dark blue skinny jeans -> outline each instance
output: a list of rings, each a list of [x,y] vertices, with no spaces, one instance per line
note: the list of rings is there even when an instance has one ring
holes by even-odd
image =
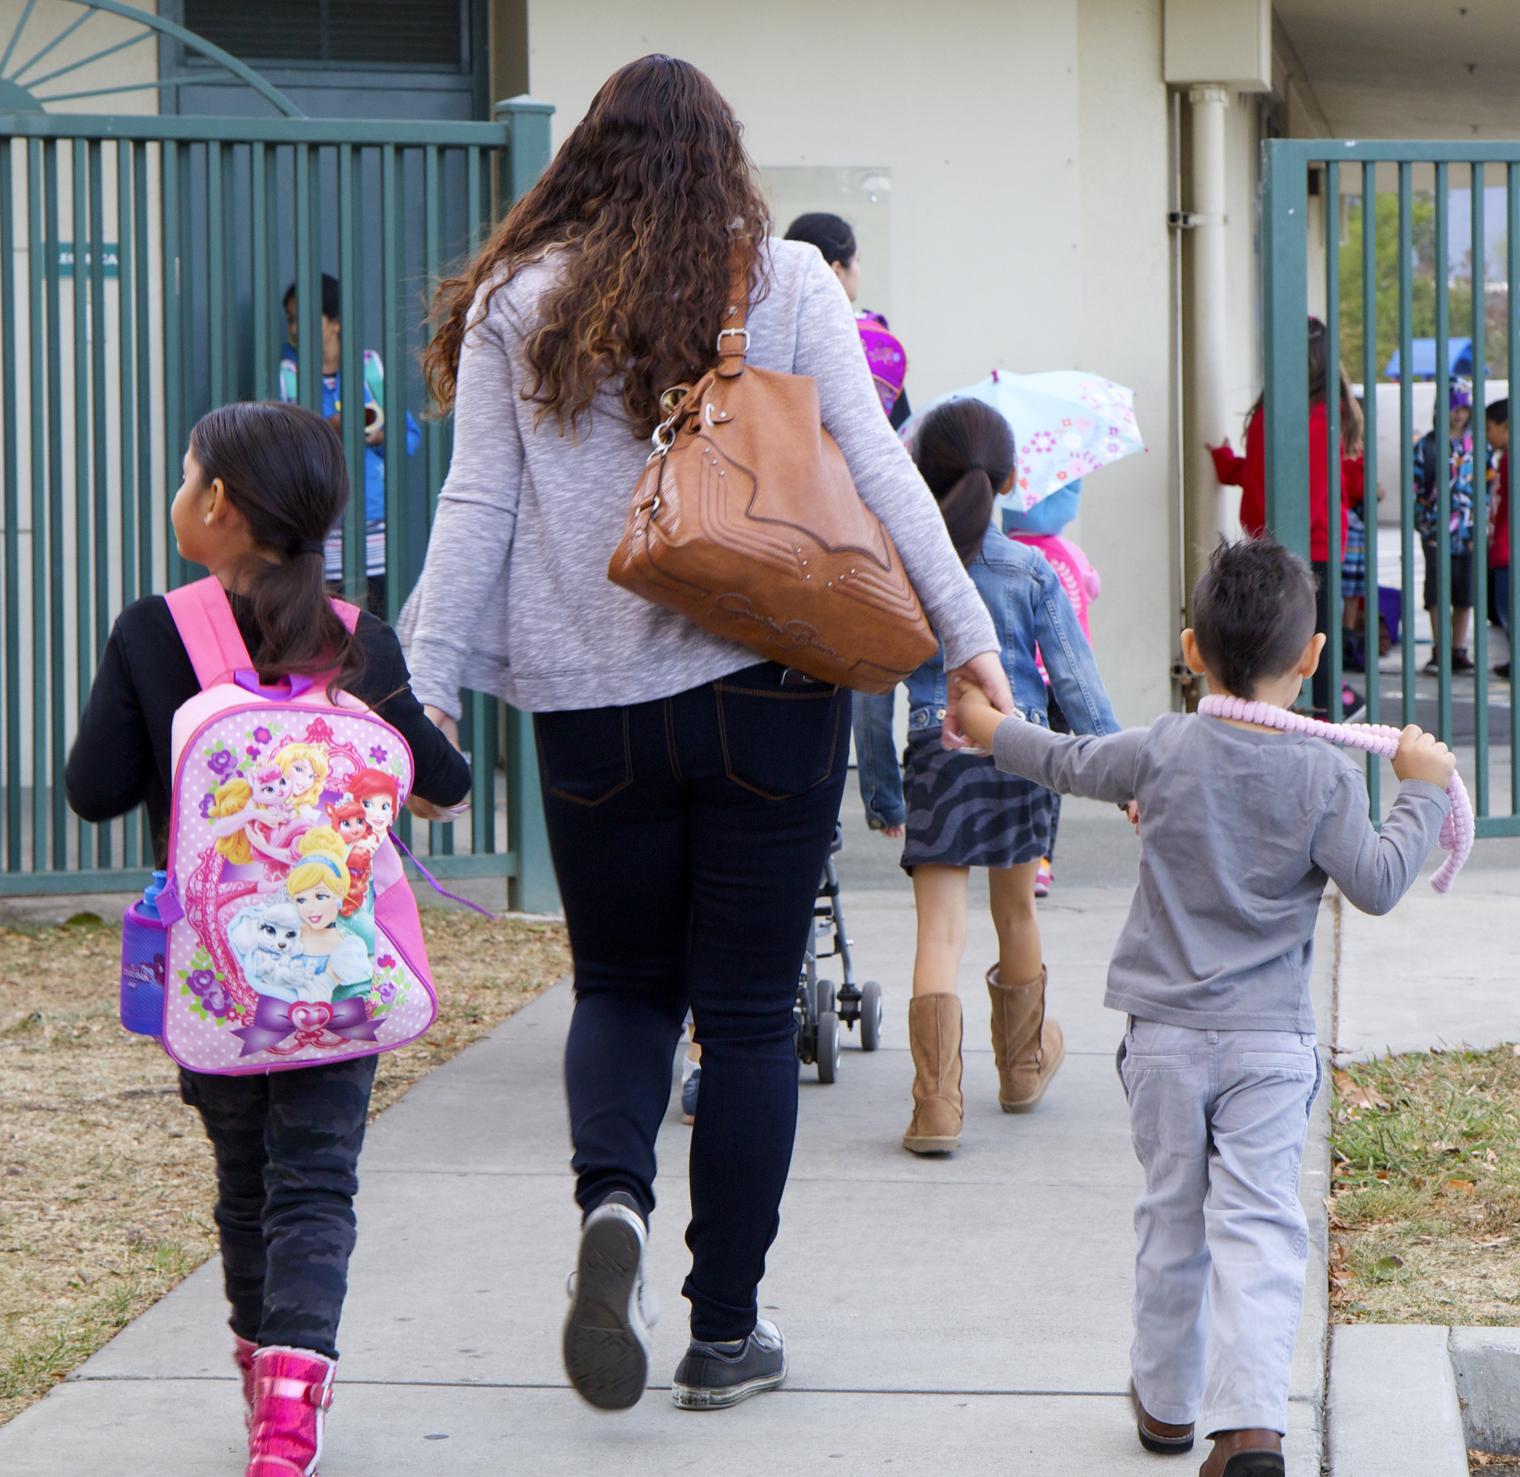
[[[377,1058],[370,1057],[261,1075],[221,1076],[180,1070],[181,1098],[200,1113],[215,1156],[218,1191],[215,1213],[233,1332],[262,1345],[302,1348],[337,1359],[336,1336],[346,1294],[348,1267],[357,1234],[353,1201],[358,1188],[357,1165],[364,1138]]]
[[[656,1140],[672,1088],[672,1059],[689,1007],[703,1054],[700,1096],[689,1160],[692,1217],[686,1238],[694,1262],[685,1286],[695,1339],[741,1339],[753,1329],[766,1252],[774,1238],[795,1135],[798,1079],[793,1006],[817,890],[846,780],[851,695],[767,662],[669,698],[636,705],[539,714],[535,724],[548,830],[573,953],[576,1001],[566,1047],[565,1068],[579,1206],[588,1213],[616,1190],[630,1193],[648,1217],[655,1204]]]

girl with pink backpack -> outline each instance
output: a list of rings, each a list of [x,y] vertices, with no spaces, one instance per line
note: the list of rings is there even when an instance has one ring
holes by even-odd
[[[445,819],[470,793],[469,767],[414,699],[397,637],[385,623],[326,596],[322,547],[350,495],[340,439],[320,417],[293,406],[245,402],[210,411],[193,429],[171,515],[180,554],[210,571],[210,579],[132,604],[118,618],[104,652],[66,769],[69,804],[85,821],[102,822],[146,805],[158,868],[169,874],[145,899],[167,942],[150,969],[162,988],[160,1023],[146,1027],[180,1064],[181,1097],[200,1113],[215,1155],[218,1190],[215,1215],[249,1430],[248,1477],[315,1477],[338,1352],[335,1341],[355,1238],[353,1200],[377,1053],[422,1034],[436,1010],[414,901],[386,833],[400,801],[422,819]]]

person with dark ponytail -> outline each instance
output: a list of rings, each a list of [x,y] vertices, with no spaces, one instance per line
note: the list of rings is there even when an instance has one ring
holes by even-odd
[[[902,1145],[914,1154],[946,1154],[959,1146],[962,1132],[962,1013],[956,979],[965,944],[969,868],[987,867],[991,910],[999,941],[999,959],[986,973],[1001,1108],[1012,1114],[1034,1109],[1063,1058],[1063,1033],[1045,1011],[1046,976],[1035,904],[1035,881],[1040,859],[1049,853],[1056,805],[1051,791],[997,769],[988,755],[942,747],[938,729],[949,696],[943,650],[908,677],[909,737],[905,758],[906,836],[901,866],[912,876],[917,914],[917,946],[908,1026],[915,1069],[913,1116]],[[1028,721],[1048,727],[1046,685],[1035,659],[1038,645],[1052,690],[1078,733],[1107,734],[1119,728],[1086,638],[1055,570],[1037,550],[1009,539],[993,524],[994,500],[1013,486],[1014,439],[1005,418],[978,400],[955,398],[928,414],[915,438],[914,459],[937,502],[954,546],[994,620],[1016,706]]]
[[[319,416],[290,405],[241,402],[213,410],[194,426],[170,515],[179,553],[219,578],[261,679],[333,673],[333,685],[364,701],[404,736],[415,758],[415,784],[409,808],[423,819],[441,819],[470,793],[466,760],[427,718],[414,694],[396,635],[382,620],[364,612],[351,636],[325,591],[323,547],[350,494],[340,438]],[[215,1208],[236,1362],[251,1400],[254,1352],[270,1347],[337,1360],[336,1335],[355,1238],[357,1167],[377,1059],[374,1055],[267,1075],[228,1076],[179,1071],[181,1097],[200,1114],[215,1154],[218,1194]],[[65,772],[68,802],[82,819],[98,824],[145,805],[157,868],[167,868],[172,717],[201,688],[164,596],[152,594],[122,610],[104,650]],[[263,1477],[299,1469],[257,1425],[248,1473]]]
[[[902,838],[904,825],[904,805],[900,774],[895,759],[893,730],[896,690],[880,694],[856,694],[853,707],[853,734],[859,788],[869,826],[891,840]],[[906,353],[881,314],[856,309],[856,326],[884,409],[894,430],[902,429],[912,411],[903,382],[907,366]],[[792,220],[785,239],[813,245],[839,280],[852,306],[858,301],[861,273],[860,255],[853,229],[843,217],[827,212],[808,212]]]

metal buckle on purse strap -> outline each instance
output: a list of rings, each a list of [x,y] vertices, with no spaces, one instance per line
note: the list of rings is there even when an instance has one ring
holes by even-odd
[[[675,444],[675,425],[685,411],[694,387],[686,384],[679,384],[666,389],[660,396],[660,407],[666,412],[665,419],[656,426],[650,438],[653,449],[647,461],[666,456]]]
[[[720,330],[717,337],[716,350],[720,355],[725,352],[723,341],[727,336],[742,337],[744,341],[742,353],[748,355],[751,341],[750,331],[746,328],[725,328]]]

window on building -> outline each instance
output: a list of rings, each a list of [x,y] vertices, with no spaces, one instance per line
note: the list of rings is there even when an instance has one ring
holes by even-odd
[[[262,0],[255,6],[244,0],[183,0],[183,24],[201,37],[249,63],[309,63],[329,67],[403,65],[419,68],[464,70],[470,66],[467,17],[468,0],[437,0],[423,5],[414,0]]]

